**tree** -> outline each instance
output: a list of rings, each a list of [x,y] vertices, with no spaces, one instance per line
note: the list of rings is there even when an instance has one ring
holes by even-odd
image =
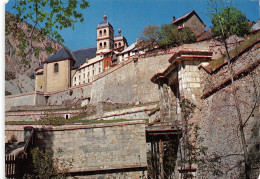
[[[190,29],[186,27],[180,30],[177,29],[177,26],[175,26],[170,24],[168,25],[162,25],[160,28],[160,34],[158,43],[160,47],[164,48],[168,48],[170,46],[176,46],[180,45],[184,43],[189,43],[196,42],[196,38],[194,34]]]
[[[177,27],[172,25],[166,25],[166,24],[161,26],[160,31],[159,46],[162,47],[168,48],[168,46],[175,44],[175,45],[180,43],[180,39],[178,37],[179,34],[178,33]]]
[[[194,34],[190,29],[186,27],[178,30],[177,26],[164,24],[165,25],[159,26],[148,25],[146,28],[145,27],[141,34],[141,41],[138,46],[141,46],[145,48],[152,49],[155,47],[163,48],[167,48],[175,46],[178,46],[184,43],[189,43],[196,42],[196,38]]]
[[[222,36],[222,39],[225,40],[228,36],[232,35],[236,35],[242,37],[246,34],[248,34],[250,29],[250,26],[245,15],[239,10],[234,7],[224,7],[226,8],[222,8],[220,12],[213,14],[212,21],[213,27],[212,31],[215,36]]]
[[[83,12],[79,11],[86,9],[90,4],[85,0],[80,1],[74,0],[68,0],[64,1],[58,0],[20,0],[15,2],[13,8],[17,12],[12,16],[8,16],[5,22],[6,30],[6,36],[10,34],[14,36],[19,42],[18,49],[19,47],[18,55],[25,59],[26,55],[32,51],[36,58],[39,56],[39,50],[46,50],[49,52],[53,52],[54,49],[48,44],[43,48],[34,46],[33,41],[42,42],[48,36],[53,38],[60,43],[65,41],[64,40],[58,31],[72,26],[74,30],[74,24],[79,21],[83,23],[84,19]],[[25,30],[22,25],[22,24],[27,21],[33,24],[28,26]]]
[[[160,27],[155,25],[148,25],[148,26],[144,28],[140,36],[140,40],[141,40],[139,44],[139,46],[150,49],[152,49],[156,46],[158,45],[159,31]]]
[[[232,67],[231,60],[226,40],[231,35],[243,36],[249,33],[250,26],[245,15],[239,10],[234,7],[232,7],[231,2],[228,4],[221,1],[210,0],[211,6],[210,13],[212,20],[213,27],[212,31],[214,36],[220,36],[221,41],[224,43],[225,50],[226,50],[228,66],[228,71],[231,81],[232,94],[234,98],[235,106],[237,112],[237,116],[239,124],[239,129],[243,152],[245,165],[245,174],[246,178],[250,178],[249,174],[250,170],[250,167],[248,151],[246,143],[245,136],[244,128],[248,118],[245,120],[242,119],[242,115],[240,110],[237,92],[236,87],[234,83],[234,73]],[[219,10],[218,3],[220,2],[223,7]]]

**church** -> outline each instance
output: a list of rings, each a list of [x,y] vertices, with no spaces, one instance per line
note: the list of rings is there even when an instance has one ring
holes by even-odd
[[[87,84],[93,81],[95,76],[118,64],[131,58],[138,54],[145,54],[144,49],[137,48],[137,42],[134,43],[128,46],[126,38],[121,34],[121,30],[118,28],[118,34],[114,36],[114,30],[112,25],[108,22],[106,14],[103,16],[104,20],[98,24],[96,29],[97,35],[96,42],[98,46],[89,48],[71,51],[65,47],[61,49],[55,54],[47,58],[40,67],[35,69],[36,82],[35,85],[35,90],[39,92],[49,93],[51,92],[63,90],[72,87]],[[194,10],[177,19],[173,16],[173,21],[169,24],[176,25],[179,30],[185,27],[189,27],[198,37],[203,36],[204,32],[205,24]]]
[[[97,46],[89,48],[77,50],[72,51],[65,47],[61,49],[55,54],[49,57],[45,60],[41,66],[35,69],[36,83],[35,90],[46,93],[66,89],[73,86],[85,84],[93,81],[94,76],[117,64],[123,60],[121,57],[119,62],[120,52],[127,50],[128,44],[126,38],[121,34],[121,30],[118,28],[118,35],[114,35],[114,30],[112,25],[108,22],[106,14],[104,16],[104,20],[97,25],[97,36],[96,40]]]

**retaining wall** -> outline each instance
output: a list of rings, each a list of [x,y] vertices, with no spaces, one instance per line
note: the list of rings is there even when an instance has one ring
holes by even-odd
[[[82,110],[57,110],[52,112],[48,111],[24,111],[10,112],[6,112],[5,115],[5,120],[6,122],[13,121],[32,121],[41,120],[41,119],[50,115],[60,116],[65,118],[66,120],[66,116],[67,114],[68,118],[75,116],[82,112]]]
[[[15,106],[28,105],[35,105],[36,92],[35,94],[35,92],[31,92],[31,93],[22,94],[6,96],[5,99],[5,111],[6,111],[10,110],[11,106]]]
[[[85,175],[93,173],[104,176],[109,176],[111,177],[118,174],[126,177],[127,178],[134,176],[141,176],[146,173],[147,161],[146,154],[145,121],[132,121],[130,122],[126,122],[103,124],[81,125],[69,125],[57,127],[43,128],[39,128],[35,129],[35,146],[40,146],[40,147],[53,152],[55,157],[60,156],[59,160],[69,161],[70,159],[74,160],[73,165],[68,171],[73,175]],[[58,149],[63,149],[59,154]],[[128,172],[122,173],[127,169]],[[108,171],[114,171],[112,174]]]

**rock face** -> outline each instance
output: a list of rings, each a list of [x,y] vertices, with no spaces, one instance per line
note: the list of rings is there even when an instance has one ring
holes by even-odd
[[[5,75],[6,87],[5,85],[6,95],[23,93],[31,91],[34,91],[35,82],[34,79],[34,71],[47,57],[51,55],[47,50],[41,50],[37,59],[32,52],[27,52],[25,59],[28,63],[24,63],[22,57],[17,54],[18,50],[19,41],[14,37],[12,33],[5,36],[5,69],[6,67]],[[51,46],[55,50],[59,50],[62,46],[51,38],[44,36],[42,41],[38,42],[36,41],[32,41],[33,46],[39,47],[43,47],[47,44]],[[28,29],[29,24],[23,21],[20,25],[21,29],[25,31]],[[13,15],[9,13],[5,13],[6,17],[6,23],[11,24],[12,22],[8,19],[12,19]]]

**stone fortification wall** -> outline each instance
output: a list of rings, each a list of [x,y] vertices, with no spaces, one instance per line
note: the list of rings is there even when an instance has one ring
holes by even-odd
[[[11,107],[16,106],[24,106],[41,105],[46,105],[46,99],[42,93],[34,92],[29,92],[31,93],[26,93],[14,95],[6,96],[5,99],[5,111],[7,111],[11,109]]]
[[[145,126],[144,121],[133,121],[131,122],[110,123],[104,124],[82,125],[65,126],[46,128],[41,128],[35,129],[35,146],[39,146],[49,151],[53,151],[55,157],[60,156],[59,159],[65,161],[74,160],[73,165],[69,170],[72,175],[76,175],[80,174],[84,175],[93,172],[96,174],[100,174],[105,175],[114,170],[121,174],[126,169],[133,172],[129,177],[139,175],[138,178],[146,171],[147,162],[146,153]],[[62,152],[58,152],[58,148],[62,150]]]
[[[159,101],[159,97],[157,91],[156,91],[158,87],[150,81],[151,77],[156,73],[163,71],[169,63],[168,61],[172,54],[167,54],[163,55],[140,58],[136,61],[132,59],[126,62],[129,64],[119,67],[114,67],[118,69],[115,72],[113,67],[106,76],[98,76],[96,81],[93,82],[92,86],[91,103],[95,104],[102,101],[109,101],[125,103],[134,103],[139,102],[143,103],[155,101]]]
[[[111,109],[111,111],[104,111],[101,115],[99,114],[92,116],[88,117],[88,119],[99,120],[105,120],[124,119],[146,119],[154,117],[154,116],[150,115],[152,116],[147,115],[151,112],[151,110],[157,107],[158,105],[158,103],[153,103],[149,104],[136,106],[127,107],[119,109]]]
[[[90,98],[90,103],[96,105],[100,102],[106,101],[122,103],[132,103],[139,102],[143,103],[157,101],[159,100],[159,96],[156,92],[157,86],[153,84],[150,80],[154,73],[160,72],[167,67],[169,58],[172,56],[173,52],[163,54],[156,56],[152,56],[139,58],[136,62],[132,59],[128,60],[96,76],[93,82],[86,84],[74,87],[69,88],[65,90],[49,93],[48,105],[60,105],[73,104],[79,103],[86,98]]]
[[[201,144],[209,148],[207,151],[209,157],[213,158],[217,156],[219,160],[216,162],[208,162],[207,164],[208,168],[203,168],[204,171],[199,171],[199,176],[202,176],[206,178],[241,178],[240,174],[243,172],[243,155],[242,144],[239,129],[238,115],[234,104],[234,100],[228,74],[227,65],[224,65],[212,74],[208,74],[205,70],[201,70],[203,79],[202,82],[204,93],[202,97],[206,99],[203,102],[202,115],[200,123],[200,135],[205,141]],[[256,92],[259,96],[260,86],[259,50],[259,46],[255,45],[255,46],[242,54],[233,64],[234,73],[236,78],[235,85],[243,122],[248,118],[255,104],[256,106],[260,104],[260,99],[257,100]],[[254,167],[259,167],[260,152],[259,151],[260,140],[259,135],[259,118],[260,114],[259,107],[255,108],[244,129],[246,140],[251,161]],[[219,175],[213,175],[214,171],[219,171]]]
[[[55,111],[20,111],[6,112],[5,115],[5,120],[6,122],[13,121],[35,121],[40,120],[46,117],[50,117],[50,115],[60,116],[66,118],[66,114],[68,119],[69,118],[78,115],[78,114],[84,112],[81,110],[57,110]]]
[[[74,87],[69,88],[65,90],[54,92],[48,94],[50,95],[48,99],[48,105],[78,105],[80,106],[82,100],[91,96],[91,84],[93,83],[88,83],[86,84]]]
[[[13,135],[17,140],[19,142],[24,142],[24,127],[26,126],[22,125],[5,125],[5,143],[7,143],[12,137]],[[40,127],[40,125],[31,125],[29,126],[36,127]]]
[[[13,126],[15,125],[5,125],[5,143],[7,143],[12,137],[13,135],[17,140],[19,142],[23,142],[24,140],[24,126],[18,126],[20,125]]]
[[[30,105],[35,105],[36,92],[32,92],[30,93],[15,95],[6,96],[5,99],[5,111],[11,110],[9,109],[13,106]]]

